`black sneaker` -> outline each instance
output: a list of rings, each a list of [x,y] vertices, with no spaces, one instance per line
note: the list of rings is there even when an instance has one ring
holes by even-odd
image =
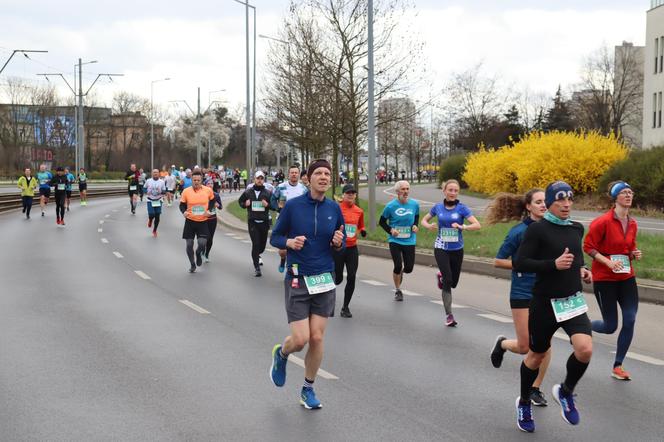
[[[195,273],[196,271],[196,266],[192,264],[189,270],[190,273]]]
[[[340,316],[346,318],[352,318],[352,315],[348,307],[342,307],[341,311],[340,312]]]
[[[255,270],[255,277],[261,277],[262,275],[260,268],[261,267],[256,267]]]
[[[200,252],[196,252],[196,265],[200,267],[201,265],[202,267],[202,251]]]
[[[41,215],[43,218],[45,215],[45,214],[42,210]]]
[[[548,403],[540,389],[536,387],[532,387],[530,391],[530,396],[531,402],[533,405],[543,407],[548,405]]]
[[[501,365],[503,360],[504,354],[506,350],[501,348],[501,344],[506,338],[505,336],[499,335],[496,340],[494,345],[490,356],[492,364],[495,368],[499,368]]]
[[[394,298],[395,301],[402,302],[403,300],[403,294],[401,290],[400,289],[396,289],[395,293]]]

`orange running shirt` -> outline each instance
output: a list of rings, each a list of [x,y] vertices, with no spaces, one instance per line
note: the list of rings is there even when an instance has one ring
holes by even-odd
[[[345,224],[344,228],[346,235],[346,248],[357,246],[357,237],[360,233],[360,232],[365,230],[363,211],[360,207],[354,204],[351,206],[343,202],[339,202]]]
[[[209,208],[209,201],[214,199],[213,191],[210,188],[203,186],[196,192],[192,186],[185,189],[182,193],[181,202],[187,204],[186,218],[198,222],[203,222],[207,220],[207,216],[203,213]]]

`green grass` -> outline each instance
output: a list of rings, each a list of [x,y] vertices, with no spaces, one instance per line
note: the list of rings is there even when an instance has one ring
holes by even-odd
[[[643,251],[643,260],[633,263],[638,277],[643,278],[664,281],[664,235],[660,235],[645,233],[639,233],[637,239],[638,247]],[[490,226],[483,225],[481,231],[467,231],[463,234],[465,252],[469,255],[487,258],[494,258],[508,231],[515,223],[502,223]],[[420,228],[417,238],[417,246],[421,249],[432,249],[437,233]],[[224,209],[243,221],[247,221],[247,211],[239,206],[236,200],[231,200],[226,205]],[[367,234],[366,240],[382,243],[386,243],[387,235],[378,225],[376,230]],[[369,223],[367,214],[368,208],[366,199],[359,200],[359,205],[365,212],[365,223]],[[378,221],[384,208],[384,204],[376,203],[376,220]],[[590,263],[590,258],[586,256],[586,262]],[[421,219],[426,214],[421,213]],[[478,217],[481,224],[483,219]]]

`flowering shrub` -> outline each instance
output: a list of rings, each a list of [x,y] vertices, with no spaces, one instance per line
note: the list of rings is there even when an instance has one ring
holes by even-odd
[[[597,191],[599,178],[614,164],[626,158],[628,150],[614,135],[604,136],[595,132],[582,133],[566,132],[552,132],[548,133],[536,132],[526,136],[512,146],[506,146],[496,150],[481,149],[468,157],[463,178],[472,190],[490,194],[501,192],[525,192],[534,187],[544,187],[551,182],[557,180],[565,180],[578,194]]]

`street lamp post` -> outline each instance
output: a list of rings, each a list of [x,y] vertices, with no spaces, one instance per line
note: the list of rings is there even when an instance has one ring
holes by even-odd
[[[369,222],[370,230],[374,231],[376,227],[375,210],[376,212],[375,190],[375,132],[374,109],[374,74],[373,19],[373,0],[368,0],[367,8],[368,16],[368,107],[368,151],[369,155],[368,164],[368,192],[369,196],[368,200]]]
[[[168,81],[171,79],[168,77],[165,78],[151,81],[151,88],[150,109],[151,131],[151,166],[150,170],[152,171],[154,168],[154,121],[153,98],[153,91],[155,83],[164,81]]]
[[[254,32],[255,30],[255,18],[256,10],[255,6],[250,5],[248,1],[233,0],[245,6],[245,25],[246,47],[246,136],[246,166],[250,175],[253,167],[253,143],[251,121],[251,113],[250,68],[250,58],[249,35],[249,8],[254,9]],[[254,59],[254,73],[255,71],[255,57]],[[254,42],[254,49],[255,47],[255,40]]]

